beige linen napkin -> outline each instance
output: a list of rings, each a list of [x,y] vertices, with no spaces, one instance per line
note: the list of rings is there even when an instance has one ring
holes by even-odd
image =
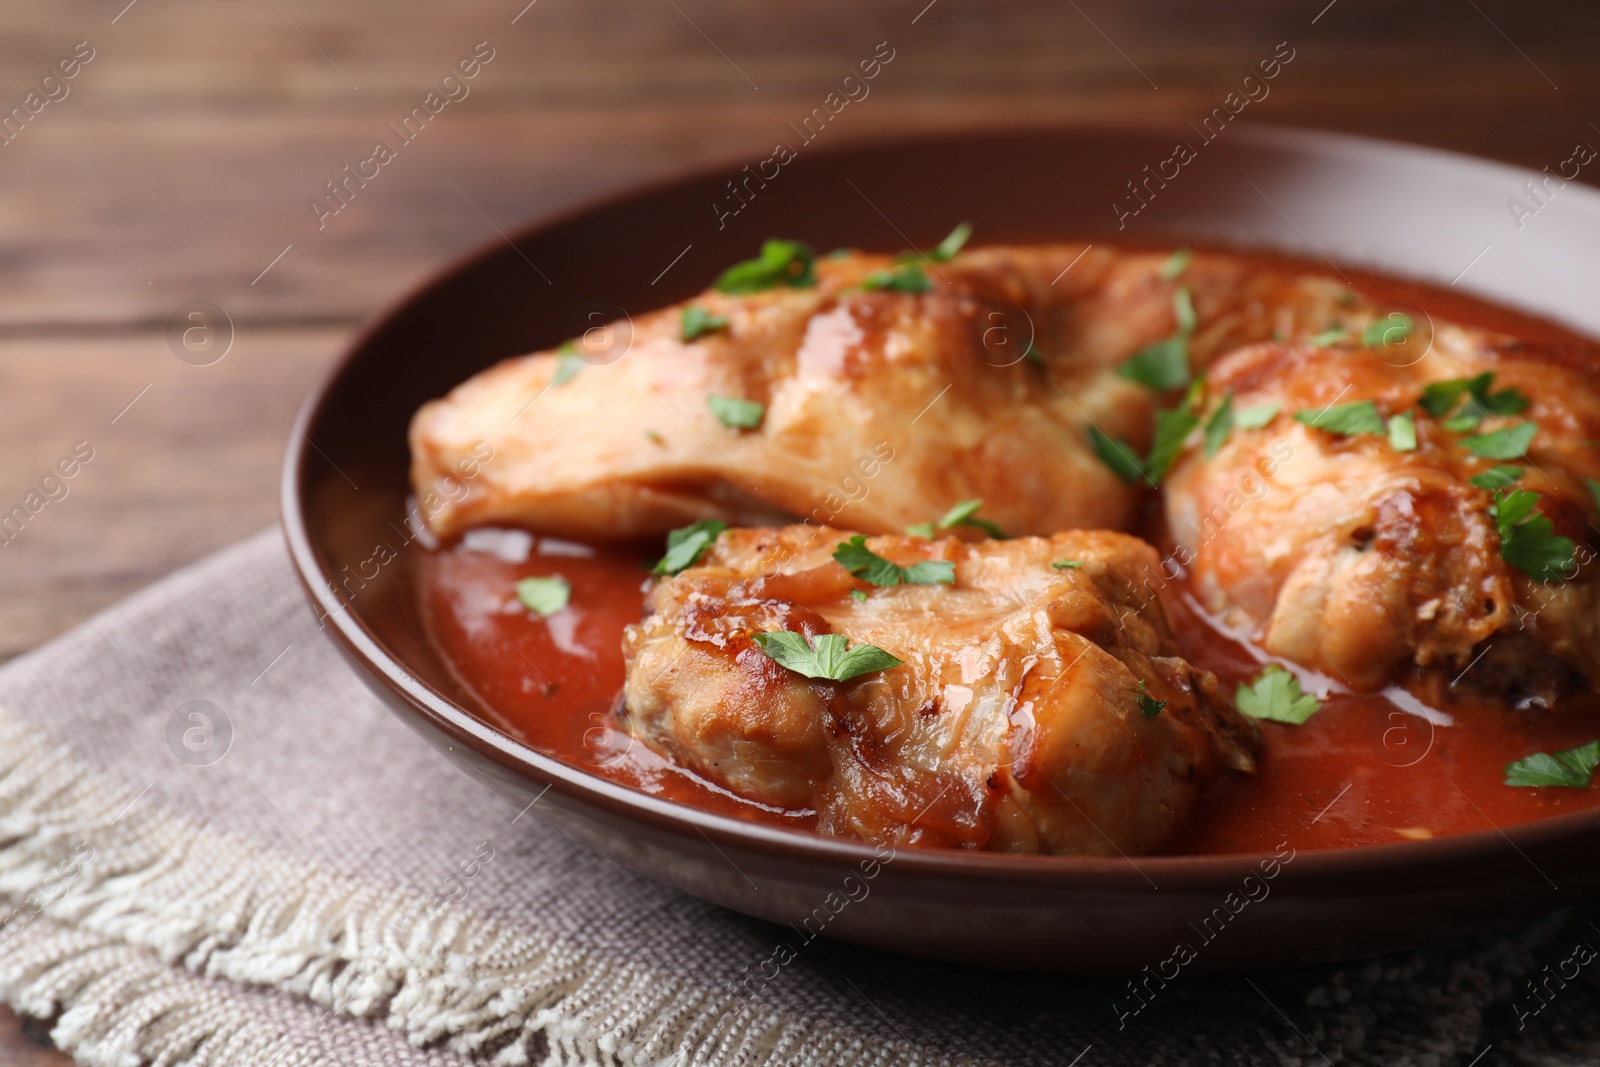
[[[0,995],[17,1010],[53,1020],[55,1041],[84,1063],[217,1065],[543,1063],[676,1065],[1302,1063],[1418,1064],[1581,1063],[1600,1055],[1600,964],[1571,967],[1580,945],[1600,943],[1583,908],[1435,948],[1337,967],[1175,983],[1119,1027],[1120,982],[1015,975],[919,963],[821,941],[802,945],[793,931],[731,914],[640,877],[585,851],[457,771],[376,702],[315,627],[274,530],[183,571],[0,673]],[[785,941],[798,944],[798,958],[748,1001],[735,996],[741,979]]]

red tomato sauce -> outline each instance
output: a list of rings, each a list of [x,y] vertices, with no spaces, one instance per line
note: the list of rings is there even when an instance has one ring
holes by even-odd
[[[622,630],[641,618],[649,565],[660,555],[661,544],[593,547],[510,531],[482,530],[456,544],[418,555],[423,614],[432,638],[465,686],[478,696],[487,722],[531,747],[585,770],[672,801],[768,824],[812,828],[814,812],[780,810],[744,799],[664,759],[624,732],[619,710],[623,679]],[[1270,851],[1286,839],[1303,849],[1392,843],[1489,829],[1600,806],[1600,787],[1530,789],[1503,785],[1506,764],[1535,752],[1561,751],[1600,737],[1600,696],[1586,695],[1571,706],[1529,711],[1452,700],[1444,726],[1416,713],[1421,703],[1400,689],[1385,695],[1328,694],[1321,711],[1300,726],[1262,722],[1263,750],[1257,775],[1228,774],[1204,796],[1193,818],[1164,851],[1187,854]],[[1351,272],[1354,286],[1378,301],[1534,340],[1583,340],[1560,327],[1453,293]],[[1261,672],[1263,660],[1210,625],[1179,582],[1171,584],[1164,600],[1185,657],[1218,675],[1228,692]],[[514,593],[518,579],[559,575],[572,586],[569,606],[545,620],[527,610]],[[1298,272],[1305,264],[1259,257]]]
[[[625,671],[621,645],[623,627],[641,619],[649,567],[660,555],[660,545],[591,547],[512,531],[476,530],[454,546],[419,554],[424,623],[460,681],[480,699],[487,722],[531,747],[579,768],[668,799],[724,814],[790,826],[814,826],[812,811],[788,812],[742,798],[664,759],[623,730],[619,707]],[[514,585],[524,577],[563,577],[572,587],[568,606],[548,619],[537,617],[518,600]]]

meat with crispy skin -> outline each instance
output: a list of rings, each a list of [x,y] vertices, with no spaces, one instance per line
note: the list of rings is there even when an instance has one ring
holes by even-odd
[[[831,557],[852,534],[824,526],[725,531],[698,565],[654,587],[646,619],[626,632],[626,710],[635,735],[676,761],[746,797],[790,809],[815,808],[822,830],[876,841],[1052,854],[1137,854],[1157,848],[1184,822],[1201,791],[1226,768],[1253,771],[1257,734],[1218,692],[1215,677],[1177,657],[1160,605],[1141,596],[1138,582],[1159,563],[1151,546],[1124,534],[1088,532],[975,543],[890,536],[867,539],[866,547],[901,566],[939,559],[954,564],[954,584],[870,585]],[[807,635],[843,634],[851,645],[874,644],[903,664],[843,681],[808,678],[769,659],[752,636],[781,629]]]
[[[937,517],[961,499],[983,498],[986,516],[1008,532],[1047,535],[1066,528],[1130,528],[1141,493],[1108,471],[1084,439],[1090,424],[1143,452],[1161,395],[1116,373],[1132,353],[1179,331],[1174,295],[1189,292],[1197,318],[1187,346],[1195,368],[1239,343],[1312,333],[1369,315],[1368,305],[1337,282],[1223,255],[1197,254],[1173,277],[1166,254],[1066,245],[980,249],[920,267],[932,288],[922,293],[863,289],[863,280],[894,265],[888,256],[856,254],[818,259],[816,285],[733,296],[710,289],[687,303],[619,322],[577,342],[568,355],[546,352],[504,361],[420,409],[411,425],[412,482],[435,532],[445,536],[482,523],[509,523],[556,535],[590,540],[652,535],[707,517],[743,526],[801,517],[882,534]],[[708,406],[712,395],[756,401],[765,411],[754,428],[724,425]],[[683,342],[680,315],[691,305],[728,324]]]
[[[1211,458],[1195,441],[1173,469],[1165,489],[1167,523],[1178,562],[1188,566],[1203,606],[1272,653],[1315,668],[1358,689],[1378,689],[1412,664],[1515,699],[1548,701],[1581,678],[1600,682],[1600,588],[1591,565],[1596,503],[1584,479],[1600,476],[1600,393],[1593,376],[1593,354],[1519,342],[1481,330],[1439,325],[1424,353],[1354,343],[1259,345],[1231,353],[1214,364],[1208,381],[1213,406],[1230,391],[1234,411],[1273,403],[1280,411],[1259,429],[1237,429]],[[1498,466],[1521,472],[1512,486],[1539,493],[1538,510],[1553,523],[1552,535],[1574,541],[1572,566],[1552,580],[1539,581],[1506,559],[1493,508],[1496,493],[1468,480]],[[1477,426],[1446,427],[1461,408],[1433,416],[1419,403],[1426,385],[1493,372],[1491,391],[1517,390],[1529,400],[1526,410],[1491,416]],[[1303,425],[1293,415],[1371,400],[1382,418],[1409,415],[1415,421],[1417,448],[1405,451],[1386,432],[1347,435]],[[1529,420],[1538,428],[1525,457],[1485,459],[1468,449],[1474,433],[1497,439]]]

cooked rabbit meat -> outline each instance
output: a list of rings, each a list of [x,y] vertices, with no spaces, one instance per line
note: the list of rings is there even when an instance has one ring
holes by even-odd
[[[1224,769],[1254,770],[1255,730],[1218,694],[1215,678],[1171,654],[1173,642],[1159,604],[1141,599],[1137,583],[1158,562],[1153,548],[1132,537],[1099,531],[976,543],[891,536],[870,538],[864,547],[902,567],[929,560],[953,564],[953,583],[871,585],[832,558],[852,534],[824,526],[725,531],[700,563],[654,588],[647,618],[625,633],[626,707],[632,730],[650,746],[741,795],[788,809],[814,808],[825,831],[877,841],[1024,852],[1093,855],[1145,852],[1160,845],[1185,820],[1200,792]],[[770,659],[753,636],[775,632],[846,636],[851,646],[876,645],[904,663],[839,682],[808,677]]]
[[[1333,281],[1256,267],[1234,257],[1197,254],[1172,278],[1167,255],[1078,246],[982,249],[918,267],[930,287],[926,293],[863,289],[869,275],[897,269],[888,257],[859,254],[816,260],[816,285],[731,296],[711,289],[687,304],[636,317],[605,335],[606,355],[542,353],[502,362],[420,409],[411,427],[413,485],[435,532],[446,536],[488,522],[512,523],[570,538],[607,539],[656,534],[702,518],[749,524],[806,516],[879,534],[936,517],[962,499],[983,498],[986,516],[1010,533],[1048,534],[1071,528],[1128,528],[1140,494],[1109,471],[1084,440],[1088,425],[1145,449],[1160,394],[1115,372],[1131,354],[1180,330],[1175,292],[1190,293],[1196,318],[1186,349],[1197,369],[1228,347],[1282,333],[1293,336],[1371,314],[1364,303]],[[710,408],[712,396],[757,402],[740,424],[729,425]],[[691,307],[725,323],[684,342],[683,313]]]
[[[1400,359],[1380,346],[1259,345],[1231,353],[1214,364],[1207,383],[1213,402],[1231,390],[1234,410],[1277,404],[1277,415],[1260,429],[1236,429],[1212,458],[1196,445],[1176,464],[1164,488],[1169,534],[1204,606],[1254,638],[1269,652],[1317,669],[1357,689],[1379,689],[1407,664],[1465,674],[1462,682],[1520,698],[1551,699],[1573,671],[1600,681],[1600,591],[1589,563],[1596,504],[1584,479],[1600,476],[1600,399],[1591,370],[1564,351],[1452,326],[1439,326],[1425,356]],[[1365,412],[1353,413],[1369,432],[1340,432],[1296,422],[1296,413],[1340,412],[1370,400],[1377,417],[1413,420],[1416,447]],[[1537,493],[1536,510],[1518,522],[1505,495],[1520,489]],[[1437,384],[1470,380],[1487,372],[1474,391]],[[1482,476],[1501,467],[1501,487]]]

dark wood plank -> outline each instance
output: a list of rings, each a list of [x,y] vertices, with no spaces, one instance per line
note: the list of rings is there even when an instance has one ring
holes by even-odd
[[[940,0],[912,23],[923,3],[862,8],[839,0],[756,16],[728,1],[623,6],[614,0],[540,0],[511,25],[521,3],[279,5],[318,46],[314,47],[268,4],[209,7],[190,1],[136,4],[113,26],[100,0],[62,0],[25,17],[0,15],[14,97],[75,41],[88,38],[97,51],[63,102],[49,105],[12,144],[0,148],[0,216],[8,220],[7,285],[0,292],[0,323],[159,321],[181,300],[207,295],[241,317],[347,317],[367,313],[449,257],[525,217],[647,176],[709,160],[760,157],[883,40],[896,58],[825,134],[829,141],[976,122],[1198,120],[1285,40],[1296,57],[1241,121],[1308,124],[1406,138],[1536,165],[1562,160],[1600,111],[1600,70],[1589,59],[1600,16],[1592,6],[1553,7],[1530,21],[1508,3],[1387,5],[1370,0],[1340,0],[1312,25],[1323,4],[1251,0],[1218,17],[1181,3],[976,5],[969,0]],[[478,41],[489,41],[495,60],[335,218],[320,229],[306,203],[346,166],[360,162],[396,120]],[[288,245],[292,250],[253,286],[258,275]]]
[[[32,647],[179,566],[268,525],[277,519],[276,483],[284,442],[293,431],[290,422],[314,377],[341,345],[346,329],[241,328],[228,355],[213,366],[192,367],[173,356],[163,335],[151,332],[106,337],[15,340],[0,352],[0,488],[0,513],[30,502],[41,507],[20,529],[4,527],[0,542],[0,659]],[[60,479],[56,464],[73,457],[75,448],[93,457],[69,479]]]
[[[0,1008],[0,1062],[10,1067],[62,1067],[72,1061],[49,1047],[48,1026],[35,1020],[24,1020]]]

